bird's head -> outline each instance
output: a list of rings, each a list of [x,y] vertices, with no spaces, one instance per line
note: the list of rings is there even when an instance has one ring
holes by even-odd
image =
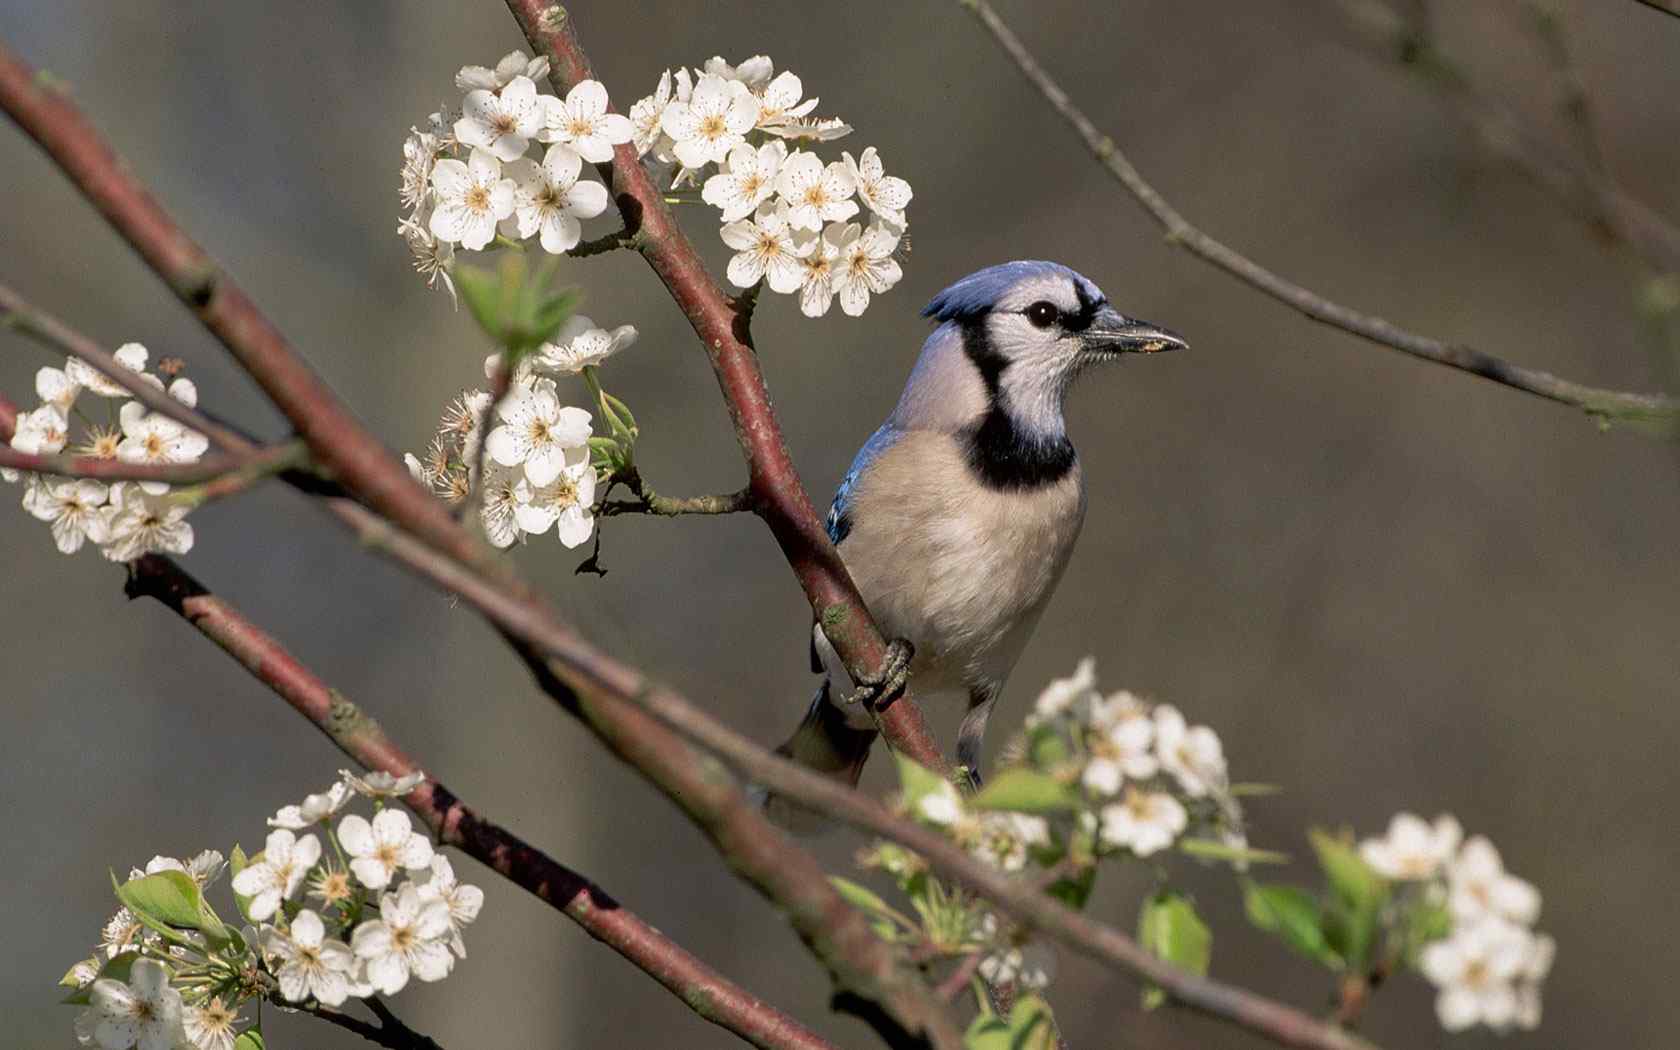
[[[1066,266],[1046,261],[1015,261],[987,268],[965,277],[936,296],[922,314],[955,330],[967,359],[979,373],[991,402],[1024,427],[1048,434],[1060,434],[1062,402],[1071,380],[1090,365],[1134,353],[1151,353],[1187,347],[1183,338],[1163,328],[1121,314],[1093,282]]]

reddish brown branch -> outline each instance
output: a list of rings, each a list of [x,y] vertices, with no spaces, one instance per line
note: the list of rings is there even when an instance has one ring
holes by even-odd
[[[210,498],[231,495],[263,477],[301,465],[308,455],[299,445],[288,443],[262,448],[248,457],[225,454],[211,456],[194,463],[134,463],[121,460],[79,455],[28,454],[0,446],[0,466],[31,472],[108,481],[157,481],[179,486],[202,485]]]
[[[799,1050],[832,1050],[831,1045],[786,1015],[739,987],[653,928],[593,883],[480,815],[438,781],[430,778],[404,800],[444,843],[455,846],[548,903],[666,987],[706,1019],[760,1047]],[[126,591],[130,597],[151,597],[173,610],[328,736],[342,751],[363,766],[400,776],[421,768],[369,715],[318,677],[274,638],[167,558],[150,554],[132,563]]]
[[[614,164],[600,166],[636,247],[654,269],[704,345],[727,404],[748,469],[754,509],[769,526],[831,642],[855,679],[873,678],[888,653],[881,634],[829,538],[789,455],[751,340],[746,316],[715,282],[630,145],[616,148]],[[579,81],[595,77],[575,33],[575,20],[565,8],[539,0],[505,0],[535,52],[550,59],[550,83],[563,94]],[[907,693],[877,711],[879,725],[894,748],[933,768],[949,771],[949,765]]]

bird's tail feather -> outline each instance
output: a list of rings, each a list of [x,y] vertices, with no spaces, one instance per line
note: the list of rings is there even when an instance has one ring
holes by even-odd
[[[776,749],[777,753],[819,773],[852,786],[857,784],[877,733],[873,728],[855,728],[849,724],[845,714],[829,698],[829,684],[826,678],[816,693],[806,714],[789,739]],[[812,834],[831,826],[827,819],[796,802],[771,793],[760,793],[766,817],[779,826],[796,834]]]

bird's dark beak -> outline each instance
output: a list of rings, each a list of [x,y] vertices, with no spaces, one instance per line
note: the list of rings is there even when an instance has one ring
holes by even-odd
[[[1095,352],[1112,354],[1127,353],[1149,353],[1188,348],[1188,344],[1179,336],[1171,331],[1151,323],[1126,317],[1111,307],[1106,306],[1099,311],[1083,334],[1086,347]]]

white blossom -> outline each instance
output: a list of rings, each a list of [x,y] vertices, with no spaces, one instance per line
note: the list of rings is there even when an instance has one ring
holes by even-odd
[[[167,389],[168,394],[175,400],[188,407],[196,407],[198,399],[198,393],[196,385],[191,379],[184,377],[177,377],[170,382]]]
[[[454,246],[451,242],[439,239],[432,234],[430,228],[431,211],[428,207],[400,221],[397,230],[410,249],[415,270],[426,278],[427,286],[434,289],[440,280],[450,295],[453,302],[459,305],[452,277]]]
[[[337,828],[337,838],[344,851],[350,856],[349,867],[363,885],[373,889],[382,889],[387,887],[400,869],[415,870],[428,867],[433,855],[432,845],[426,837],[415,833],[407,813],[399,809],[382,809],[371,822],[356,813],[341,818]]]
[[[250,919],[262,921],[274,915],[283,901],[293,897],[310,870],[320,860],[321,848],[319,839],[312,834],[298,838],[290,829],[277,829],[268,834],[263,853],[233,877],[232,886],[236,893],[251,898],[247,909]]]
[[[516,519],[515,512],[518,505],[517,493],[525,478],[522,466],[504,466],[491,459],[485,466],[484,476],[480,479],[481,495],[480,517],[486,537],[493,546],[503,550],[519,540],[522,534]]]
[[[404,160],[400,172],[399,197],[404,207],[418,210],[425,201],[430,189],[430,180],[432,168],[440,150],[438,137],[431,133],[413,129],[402,145]]]
[[[354,958],[349,947],[340,941],[326,938],[324,924],[314,910],[302,909],[292,920],[287,934],[272,927],[263,928],[263,949],[280,962],[275,972],[283,998],[293,1002],[303,1002],[312,997],[325,1006],[340,1006],[349,995]]]
[[[1451,860],[1462,838],[1462,828],[1454,817],[1441,814],[1432,825],[1415,814],[1403,812],[1392,817],[1386,836],[1364,840],[1360,847],[1360,855],[1372,869],[1385,878],[1396,880],[1414,880],[1433,878]]]
[[[849,316],[859,316],[866,310],[872,293],[877,294],[887,291],[902,279],[902,269],[893,256],[899,244],[899,234],[876,222],[863,230],[856,222],[845,226],[837,244],[838,254],[833,282],[843,312]]]
[[[42,367],[36,373],[36,391],[42,402],[50,405],[63,414],[68,414],[72,405],[81,391],[81,386],[72,378],[67,370],[48,367]]]
[[[357,774],[349,770],[339,770],[342,781],[359,794],[369,798],[400,798],[410,793],[427,778],[424,772],[418,770],[398,776],[380,769],[363,774]],[[483,395],[486,402],[489,395]],[[471,394],[483,393],[475,391]]]
[[[790,206],[790,223],[797,229],[820,230],[825,223],[846,221],[858,213],[859,207],[851,198],[855,189],[853,177],[844,164],[837,162],[824,165],[820,157],[805,151],[796,151],[783,162],[778,175],[777,189]]]
[[[845,228],[839,223],[832,223],[824,230],[821,237],[808,236],[809,246],[798,257],[801,273],[800,304],[802,313],[808,317],[821,317],[828,311],[835,292],[834,283],[839,252],[839,241]]]
[[[843,162],[855,182],[857,196],[874,214],[900,228],[905,226],[905,210],[913,196],[911,186],[902,178],[886,175],[876,147],[867,147],[856,161],[849,152],[842,152]]]
[[[210,885],[221,873],[225,865],[225,858],[218,850],[204,850],[186,861],[161,855],[154,856],[146,865],[143,871],[137,870],[131,873],[131,878],[167,871],[179,872],[188,876],[200,890]]]
[[[537,486],[547,485],[555,479],[566,464],[568,450],[587,446],[590,431],[591,415],[580,408],[561,405],[553,390],[540,387],[514,391],[496,409],[503,422],[488,435],[486,449],[490,457],[503,466],[523,466],[526,477]]]
[[[140,946],[151,934],[129,908],[120,906],[101,929],[99,949],[107,960]]]
[[[106,977],[93,982],[90,995],[91,1005],[78,1025],[101,1050],[126,1050],[132,1046],[142,1050],[174,1050],[185,1035],[182,1025],[183,1004],[181,994],[170,986],[170,971],[163,963],[150,959],[140,959],[133,964],[127,984]]]
[[[1480,1023],[1495,1029],[1505,1029],[1515,1023],[1519,1009],[1515,983],[1530,955],[1528,932],[1499,918],[1489,917],[1456,926],[1450,937],[1425,945],[1419,957],[1419,970],[1438,988],[1436,1007],[1439,1023],[1448,1031],[1463,1030]]]
[[[805,272],[800,260],[818,249],[818,238],[806,231],[801,235],[790,227],[787,202],[779,201],[761,203],[751,221],[739,220],[722,227],[721,236],[725,244],[736,251],[727,268],[728,279],[738,287],[748,288],[765,278],[773,291],[786,294],[799,290],[804,281]]]
[[[1187,825],[1188,816],[1182,804],[1169,793],[1144,791],[1131,786],[1120,801],[1104,807],[1101,811],[1101,838],[1104,843],[1119,848],[1127,848],[1140,857],[1148,856],[1170,846]]]
[[[32,411],[19,412],[16,417],[10,445],[17,451],[35,455],[57,453],[63,449],[68,440],[68,423],[63,413],[51,405],[43,405]],[[10,468],[2,468],[0,472],[0,477],[9,482],[18,480],[21,472]]]
[[[185,504],[174,502],[170,496],[149,493],[142,486],[120,481],[111,487],[107,512],[110,516],[106,544],[101,551],[107,559],[120,562],[132,560],[152,551],[177,554],[188,553],[194,544],[194,527],[184,520],[189,509]]]
[[[539,98],[535,85],[531,78],[519,74],[498,92],[482,88],[469,91],[465,98],[462,117],[454,124],[455,138],[464,145],[484,149],[500,161],[512,161],[524,155],[531,139],[537,137],[542,129],[547,107]]]
[[[1051,980],[1053,952],[1049,945],[1037,942],[1030,942],[1023,946],[1011,945],[988,954],[978,965],[978,973],[989,985],[1015,984],[1018,988],[1028,991],[1042,990]]]
[[[102,545],[109,535],[109,524],[104,508],[109,491],[105,484],[89,479],[35,477],[31,479],[22,501],[23,508],[39,520],[48,522],[58,551],[72,555],[87,541]]]
[[[800,78],[791,72],[784,71],[759,89],[754,89],[759,109],[756,124],[759,128],[772,131],[805,117],[817,106],[819,100],[815,97],[801,101],[803,87]]]
[[[73,358],[68,361],[65,369],[68,379],[89,392],[106,397],[120,397],[129,396],[129,391],[80,359]],[[132,372],[142,373],[148,359],[148,350],[140,343],[127,343],[119,347],[114,356],[117,363]]]
[[[1052,719],[1074,708],[1076,704],[1085,705],[1099,699],[1096,690],[1095,661],[1091,656],[1080,659],[1072,676],[1052,680],[1042,691],[1035,702],[1034,715],[1041,720]]]
[[[186,1038],[196,1050],[233,1050],[237,1036],[236,1025],[239,1018],[237,1004],[225,1002],[218,994],[198,1004],[185,1006],[183,1012],[183,1027]]]
[[[1518,1028],[1533,1029],[1539,1026],[1542,1016],[1542,985],[1549,973],[1555,957],[1556,944],[1552,937],[1544,934],[1536,934],[1529,937],[1528,949],[1516,984],[1517,1006],[1514,1022]]]
[[[764,88],[769,82],[774,70],[772,59],[765,55],[755,55],[744,60],[737,66],[732,66],[720,56],[713,56],[704,63],[700,72],[727,80],[738,81],[751,90],[756,92]]]
[[[981,814],[971,828],[960,828],[957,837],[964,842],[971,853],[1006,872],[1018,872],[1025,868],[1031,847],[1049,845],[1049,825],[1042,817],[1012,812],[990,812]]]
[[[512,221],[520,238],[540,234],[541,247],[553,254],[561,254],[576,246],[581,238],[580,220],[599,216],[608,206],[608,192],[602,184],[592,181],[579,181],[582,159],[566,145],[556,145],[549,148],[540,164],[524,158],[515,161],[507,168],[517,187]]]
[[[1081,783],[1090,791],[1100,796],[1112,796],[1118,793],[1124,779],[1141,780],[1152,776],[1158,771],[1158,762],[1153,752],[1155,726],[1146,706],[1132,694],[1122,691],[1104,699],[1100,698],[1092,702],[1090,711],[1091,733],[1087,741],[1091,756],[1082,774]]]
[[[123,405],[119,415],[124,437],[117,449],[117,459],[127,463],[161,465],[194,463],[208,450],[208,438],[159,413],[150,411],[138,401],[130,401]],[[168,483],[153,481],[139,482],[140,487],[153,495],[161,495],[169,490]]]
[[[1531,883],[1505,871],[1498,851],[1486,837],[1476,836],[1465,842],[1457,857],[1447,864],[1449,909],[1459,922],[1471,921],[1488,914],[1522,925],[1532,924],[1540,914],[1541,900],[1539,892]]]
[[[721,219],[727,223],[742,219],[753,212],[776,192],[778,174],[787,154],[785,143],[774,141],[757,148],[744,143],[731,150],[720,172],[707,180],[701,194],[705,201],[721,210]]]
[[[666,108],[672,100],[672,74],[668,69],[662,73],[654,93],[641,99],[632,106],[629,117],[632,128],[632,141],[639,156],[644,156],[660,147],[662,139],[669,142],[662,129],[661,123]]]
[[[1163,769],[1172,774],[1187,795],[1194,798],[1223,793],[1227,785],[1227,771],[1221,743],[1214,731],[1205,726],[1189,727],[1181,712],[1171,705],[1161,704],[1154,711],[1157,756]]]
[[[512,179],[503,177],[500,162],[490,152],[474,148],[467,162],[451,159],[439,160],[433,168],[432,184],[438,199],[429,219],[428,228],[431,234],[443,241],[459,243],[468,250],[480,250],[494,239],[497,224],[514,212],[516,185]]]
[[[562,327],[553,342],[541,344],[533,359],[536,367],[555,374],[576,374],[586,367],[596,366],[634,342],[638,336],[637,329],[629,325],[621,325],[609,331],[596,326],[588,316],[574,315]]]
[[[352,796],[351,787],[341,780],[335,783],[324,792],[308,794],[300,804],[282,806],[267,822],[269,826],[288,829],[296,831],[320,822],[336,814],[348,803]]]
[[[792,141],[827,142],[843,137],[851,133],[854,129],[839,118],[791,118],[782,123],[764,128],[767,133]]]
[[[516,50],[502,57],[494,69],[478,66],[466,66],[461,68],[455,78],[455,85],[463,91],[482,90],[498,91],[520,77],[527,78],[534,82],[548,75],[549,61],[546,57],[530,58],[522,51]]]
[[[633,141],[634,128],[630,119],[622,115],[608,112],[608,92],[598,80],[584,80],[573,86],[562,101],[549,95],[544,98],[543,125],[537,136],[540,141],[563,144],[592,164],[612,161],[615,146]]]
[[[921,819],[938,826],[950,826],[962,818],[964,811],[961,798],[954,787],[947,782],[942,782],[939,787],[922,795],[916,803],[916,812]]]
[[[431,861],[431,878],[427,883],[419,884],[418,891],[421,899],[442,901],[447,906],[451,933],[451,946],[458,957],[464,958],[466,954],[462,932],[465,926],[476,920],[484,901],[483,891],[476,886],[458,883],[449,858],[439,855]]]
[[[451,971],[455,959],[447,944],[451,929],[449,908],[440,898],[423,899],[415,883],[404,883],[399,892],[382,895],[380,906],[380,918],[357,925],[352,935],[352,952],[365,963],[366,979],[382,994],[395,994],[405,987],[411,975],[428,982],[441,980]]]
[[[688,101],[673,101],[667,105],[661,118],[661,128],[672,138],[675,157],[687,168],[697,169],[705,164],[722,162],[731,149],[743,142],[746,132],[752,129],[758,117],[758,104],[744,84],[712,75],[704,75],[698,80]]]
[[[569,549],[576,548],[589,539],[594,527],[592,512],[596,479],[589,450],[587,446],[566,450],[566,464],[552,481],[542,486],[533,485],[528,478],[520,482],[515,494],[514,514],[520,530],[537,536],[553,525],[562,544]]]

